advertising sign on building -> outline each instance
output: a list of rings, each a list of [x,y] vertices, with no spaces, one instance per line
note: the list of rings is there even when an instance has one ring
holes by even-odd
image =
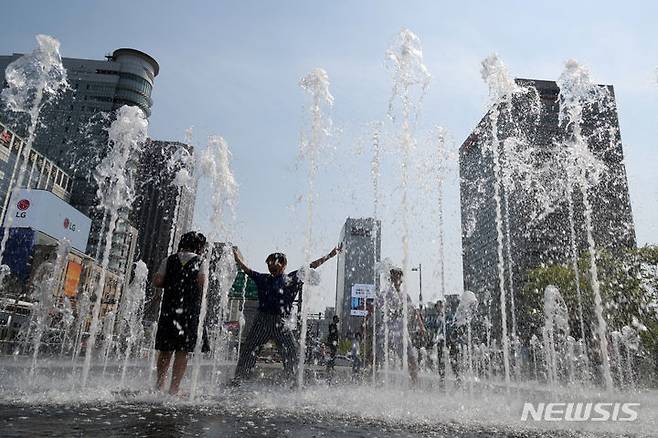
[[[64,288],[64,292],[67,297],[74,297],[76,296],[82,270],[82,265],[73,261],[69,260],[67,266],[65,277]]]
[[[49,191],[32,189],[33,190],[21,189],[16,193],[12,194],[8,210],[4,220],[3,227],[7,226],[10,214],[12,215],[11,228],[30,228],[44,233],[58,240],[66,238],[71,242],[72,247],[80,251],[85,252],[91,225],[91,220],[72,206]]]
[[[351,289],[351,306],[350,315],[364,317],[368,315],[367,304],[368,300],[373,300],[375,297],[375,286],[372,284],[354,284]]]

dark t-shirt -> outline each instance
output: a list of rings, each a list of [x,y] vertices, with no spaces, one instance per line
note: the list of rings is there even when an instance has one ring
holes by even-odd
[[[303,282],[298,275],[298,270],[287,274],[283,274],[276,276],[269,274],[253,272],[249,275],[256,285],[258,290],[259,306],[259,311],[269,314],[285,317],[289,316],[291,311],[292,305],[295,298],[302,288]]]

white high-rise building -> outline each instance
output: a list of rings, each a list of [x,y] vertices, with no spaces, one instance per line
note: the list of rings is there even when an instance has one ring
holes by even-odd
[[[340,331],[342,336],[347,336],[359,330],[364,321],[365,317],[362,313],[364,308],[363,301],[358,298],[353,298],[353,290],[355,285],[373,285],[375,291],[378,287],[379,279],[376,275],[376,264],[381,258],[381,222],[372,218],[347,218],[340,235],[340,241],[343,245],[343,251],[338,255],[337,262],[336,298],[335,312],[340,318]]]

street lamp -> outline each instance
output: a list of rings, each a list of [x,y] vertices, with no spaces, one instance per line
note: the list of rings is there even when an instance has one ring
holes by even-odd
[[[423,303],[422,290],[422,265],[420,262],[417,267],[412,268],[411,270],[415,272],[417,271],[419,274],[419,306],[422,310]]]

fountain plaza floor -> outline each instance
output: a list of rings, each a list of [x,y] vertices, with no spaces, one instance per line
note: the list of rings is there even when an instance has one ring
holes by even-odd
[[[474,384],[472,390],[466,388],[443,391],[429,375],[423,376],[418,388],[410,389],[401,375],[392,376],[393,384],[388,387],[372,387],[369,382],[351,382],[349,367],[339,367],[336,372],[336,383],[328,385],[320,367],[311,367],[307,373],[308,384],[301,390],[273,383],[281,364],[258,364],[258,379],[235,388],[226,384],[232,373],[233,364],[221,364],[215,384],[210,383],[210,364],[203,365],[198,396],[191,402],[185,393],[182,397],[163,396],[151,389],[148,367],[139,362],[131,364],[124,387],[120,385],[121,363],[109,363],[103,376],[102,366],[93,366],[87,388],[79,388],[79,366],[74,374],[69,361],[44,361],[33,377],[29,377],[29,361],[9,358],[0,362],[0,437],[71,436],[153,436],[330,437],[334,436],[357,437],[502,437],[651,436],[657,432],[658,396],[654,391],[627,395],[642,404],[637,422],[573,423],[521,422],[520,418],[523,402],[542,400],[548,393],[532,384],[516,386],[508,398],[502,385]],[[189,391],[189,382],[183,382],[183,392]],[[621,401],[622,393],[614,396]]]

